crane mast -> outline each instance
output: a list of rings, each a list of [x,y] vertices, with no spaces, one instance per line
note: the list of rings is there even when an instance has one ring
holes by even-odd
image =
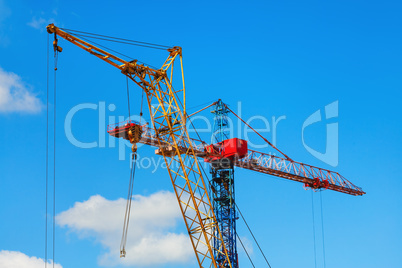
[[[237,268],[239,267],[238,260],[236,235],[236,218],[237,220],[235,201],[234,170],[234,166],[230,164],[226,166],[214,165],[211,164],[211,169],[210,171],[212,176],[211,185],[211,191],[214,209],[215,213],[222,235],[232,266]],[[220,143],[229,138],[228,127],[228,120],[227,115],[229,112],[224,103],[219,99],[214,106],[211,112],[214,113],[214,131],[212,137],[214,143]],[[215,252],[215,256],[218,263],[224,261],[224,257],[219,252]],[[219,247],[220,240],[214,240],[215,247]]]

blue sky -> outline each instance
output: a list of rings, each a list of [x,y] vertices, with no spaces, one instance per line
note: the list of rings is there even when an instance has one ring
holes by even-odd
[[[401,267],[402,231],[400,154],[402,69],[401,4],[397,1],[221,1],[156,1],[152,2],[114,1],[40,1],[0,0],[0,145],[0,267],[43,267],[45,226],[46,64],[47,24],[53,22],[61,27],[155,43],[182,46],[189,112],[196,111],[198,106],[221,99],[247,120],[256,116],[267,119],[270,131],[262,119],[253,120],[253,127],[267,129],[264,135],[294,160],[335,170],[367,192],[362,198],[329,191],[322,192],[326,267]],[[173,189],[165,169],[139,168],[135,177],[132,225],[129,230],[129,251],[125,260],[118,260],[118,249],[123,223],[121,207],[127,194],[129,170],[129,147],[119,151],[118,142],[107,137],[103,145],[102,124],[127,116],[126,79],[119,71],[67,42],[60,40],[63,51],[59,56],[57,76],[56,149],[56,241],[55,262],[61,267],[196,267],[193,253],[186,245],[185,227],[172,194]],[[320,193],[305,191],[301,184],[285,181],[271,176],[238,169],[236,173],[236,200],[273,267],[314,267],[314,240],[312,209],[314,203],[317,267],[323,267],[323,255]],[[167,56],[167,52],[131,47],[117,47],[122,51],[154,66],[160,66]],[[328,145],[337,146],[334,165],[314,156],[304,146],[324,154],[327,144],[327,124],[337,124],[338,130]],[[243,223],[238,220],[238,233],[246,243],[256,267],[264,267],[264,262]],[[78,107],[88,107],[74,114],[71,126],[73,137],[82,142],[97,142],[93,148],[78,148],[68,139],[65,123],[70,111]],[[132,113],[139,114],[141,91],[131,82],[130,93]],[[154,148],[140,147],[140,159],[161,160],[153,154]],[[303,123],[318,110],[323,120],[303,129]],[[325,119],[325,107],[335,102],[337,117]],[[243,251],[239,249],[240,267],[251,267]],[[263,144],[253,135],[249,135],[250,143]],[[273,118],[282,118],[273,131]],[[51,259],[51,232],[49,232],[49,255]],[[49,201],[49,218],[53,208]],[[196,126],[203,128],[203,124],[197,121]]]

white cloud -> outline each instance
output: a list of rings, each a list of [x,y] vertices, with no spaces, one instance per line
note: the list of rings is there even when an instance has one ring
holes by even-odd
[[[16,251],[11,251],[4,250],[0,251],[0,267],[5,268],[42,268],[45,266],[45,262],[43,259],[35,257],[30,257],[26,255],[23,253]],[[61,268],[63,267],[59,264],[55,263],[54,267],[57,268]],[[48,267],[52,267],[53,263],[52,262],[48,262]]]
[[[46,19],[40,17],[40,18],[33,17],[31,22],[28,23],[28,25],[36,29],[39,29],[44,28],[45,24],[46,24],[47,20],[44,20]]]
[[[45,19],[41,17],[37,18],[35,15],[32,19],[27,25],[39,30],[43,31],[47,25],[51,23],[55,23],[55,21],[53,18],[47,19]],[[53,13],[56,12],[57,14],[57,11],[53,11]]]
[[[119,264],[124,265],[132,265],[147,266],[167,264],[186,264],[193,260],[193,251],[188,234],[173,232],[174,228],[177,227],[177,221],[182,217],[180,213],[175,195],[171,192],[161,191],[148,196],[135,195],[133,198],[126,250],[127,253],[126,258],[119,258],[120,239],[121,239],[126,199],[108,200],[103,197],[98,195],[90,197],[89,200],[82,202],[76,202],[73,207],[59,214],[56,219],[58,225],[64,226],[76,233],[82,238],[89,238],[93,237],[109,251],[99,258],[99,264],[105,266],[111,266]]]
[[[243,236],[239,239],[241,239],[242,245],[239,240],[237,244],[239,249],[239,252],[244,252],[244,250],[247,251],[248,254],[252,255],[254,252],[253,248],[252,241],[251,241],[245,236]],[[244,245],[244,249],[243,247]]]
[[[19,112],[36,113],[40,111],[42,107],[41,101],[31,92],[27,88],[27,87],[20,77],[16,74],[11,72],[7,72],[0,68],[0,112]]]

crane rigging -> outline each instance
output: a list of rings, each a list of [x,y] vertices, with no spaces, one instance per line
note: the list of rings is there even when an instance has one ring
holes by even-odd
[[[181,47],[175,47],[168,49],[169,55],[160,69],[154,69],[143,64],[138,64],[138,60],[126,61],[72,35],[51,24],[47,28],[48,33],[55,34],[54,49],[59,52],[56,36],[59,36],[76,45],[106,62],[117,68],[144,90],[153,127],[156,133],[155,140],[159,150],[159,154],[163,156],[179,205],[196,257],[200,267],[218,267],[214,255],[215,251],[226,256],[224,266],[231,267],[225,246],[215,248],[212,243],[216,238],[222,240],[222,236],[218,228],[216,219],[205,182],[186,127],[185,89],[182,64]],[[174,61],[178,57],[181,61],[182,88],[176,90],[172,85]],[[166,142],[171,145],[166,147]],[[183,100],[180,99],[180,92]],[[154,99],[157,103],[153,103]]]
[[[47,27],[47,32],[55,37],[53,45],[56,54],[62,51],[58,44],[58,36],[70,42],[118,69],[142,89],[146,96],[152,128],[131,120],[108,126],[107,132],[112,136],[129,140],[133,145],[133,150],[135,154],[137,142],[157,147],[154,153],[163,157],[190,239],[199,267],[239,267],[237,258],[235,229],[236,209],[234,198],[233,170],[234,166],[304,183],[304,187],[316,190],[327,189],[354,195],[364,195],[364,191],[347,180],[336,172],[294,161],[262,137],[266,142],[283,155],[282,157],[255,151],[247,148],[247,141],[235,138],[229,139],[224,133],[223,127],[226,114],[231,112],[238,117],[228,106],[219,101],[213,104],[219,121],[216,131],[218,135],[215,144],[207,144],[201,140],[190,137],[187,127],[186,98],[181,47],[176,46],[170,48],[142,42],[136,43],[138,45],[167,50],[169,54],[161,68],[156,68],[136,60],[125,60],[114,54],[126,55],[119,53],[112,54],[88,41],[85,37],[104,39],[108,36],[89,34],[84,32],[61,29],[50,23]],[[204,180],[200,159],[211,164],[212,180],[211,184]],[[174,64],[178,59],[180,63],[180,88],[173,87]],[[120,38],[121,42],[139,42]]]

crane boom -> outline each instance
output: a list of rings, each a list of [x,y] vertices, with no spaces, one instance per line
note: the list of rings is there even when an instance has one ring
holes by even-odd
[[[234,164],[239,167],[248,169],[262,173],[268,174],[287,179],[304,183],[305,186],[314,189],[320,189],[324,188],[352,195],[362,195],[366,193],[363,190],[346,179],[337,172],[290,160],[269,154],[259,152],[252,150],[248,150],[247,156],[241,159],[235,160]]]
[[[48,24],[47,29],[48,33],[55,35],[54,47],[55,51],[61,51],[58,45],[57,35],[117,68],[125,75],[141,87],[146,95],[150,115],[155,134],[154,141],[159,149],[158,154],[163,156],[190,238],[198,262],[200,267],[219,267],[214,256],[215,251],[226,257],[224,267],[232,267],[225,247],[222,242],[219,248],[214,247],[212,240],[223,240],[213,209],[197,158],[185,124],[186,120],[185,104],[185,90],[183,72],[181,69],[183,89],[175,90],[172,85],[174,60],[179,56],[182,68],[182,56],[180,47],[175,47],[168,49],[169,55],[165,62],[159,70],[137,63],[137,60],[126,61],[79,38],[58,28],[53,24]],[[183,93],[183,101],[180,100],[179,93]],[[171,147],[165,147],[167,141]]]
[[[247,155],[243,158],[234,160],[234,165],[238,167],[287,179],[304,183],[304,185],[313,189],[328,189],[356,196],[366,194],[363,190],[349,181],[337,172],[290,160],[285,158],[248,149]],[[157,142],[154,129],[143,127],[144,131],[140,143],[155,146]],[[193,146],[195,155],[202,158],[211,157],[204,152],[206,144],[197,139],[190,138]],[[113,135],[113,131],[120,126],[124,126],[127,122],[124,122],[108,126],[108,132]],[[186,152],[185,144],[179,143],[181,150]],[[166,147],[171,146],[169,142],[165,139],[164,146]],[[121,132],[120,137],[127,139],[127,136]]]

